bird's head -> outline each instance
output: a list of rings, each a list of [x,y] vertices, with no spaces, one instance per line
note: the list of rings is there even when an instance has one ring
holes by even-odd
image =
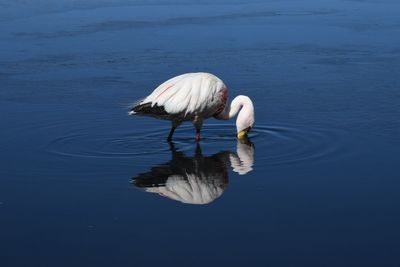
[[[236,122],[237,134],[237,138],[240,139],[246,138],[249,131],[253,128],[255,120],[254,109],[254,107],[252,101],[246,96],[240,96],[239,99],[241,102],[242,107],[238,115]]]

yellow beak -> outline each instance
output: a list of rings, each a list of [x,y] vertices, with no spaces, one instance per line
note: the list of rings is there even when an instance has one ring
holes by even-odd
[[[243,139],[247,137],[247,130],[243,130],[237,133],[237,138],[239,139]]]

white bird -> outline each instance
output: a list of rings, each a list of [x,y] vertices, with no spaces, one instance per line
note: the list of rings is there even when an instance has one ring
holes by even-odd
[[[240,139],[245,138],[250,130],[253,126],[255,121],[253,104],[249,97],[240,95],[233,99],[230,106],[227,106],[228,92],[227,87],[220,78],[208,73],[187,73],[172,78],[159,85],[151,94],[133,105],[129,115],[141,115],[154,117],[160,119],[172,120],[172,127],[168,136],[167,140],[171,140],[175,130],[183,121],[191,121],[196,129],[196,141],[200,141],[200,130],[205,119],[212,117],[222,120],[228,120],[238,115],[236,122],[237,136]]]

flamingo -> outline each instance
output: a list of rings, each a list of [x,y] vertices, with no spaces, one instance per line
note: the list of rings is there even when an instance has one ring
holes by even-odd
[[[238,114],[236,122],[237,135],[238,139],[246,138],[248,133],[253,127],[255,120],[253,103],[249,97],[242,95],[235,97],[229,106],[227,106],[228,94],[228,90],[224,82],[213,74],[200,72],[198,73],[187,73],[171,78],[160,85],[149,95],[143,99],[136,102],[130,110],[129,115],[140,115],[154,117],[160,119],[170,120],[173,124],[166,140],[171,141],[175,130],[183,121],[191,121],[196,129],[196,141],[199,142],[200,138],[200,131],[204,120],[211,117],[221,120],[227,120],[233,118]]]

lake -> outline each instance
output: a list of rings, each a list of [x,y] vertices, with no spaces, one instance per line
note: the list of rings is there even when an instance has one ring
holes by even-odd
[[[56,1],[42,0],[21,1],[1,0],[0,9],[0,266],[349,266],[400,266],[400,222],[400,1],[342,0],[233,1],[99,0]],[[196,145],[194,127],[188,122],[177,129],[172,144],[166,141],[170,126],[169,122],[151,118],[127,116],[130,105],[150,92],[165,80],[185,72],[210,72],[221,78],[229,89],[229,100],[240,94],[249,96],[255,104],[256,123],[248,141],[240,142],[235,137],[235,121],[206,120],[202,130],[202,140]]]

